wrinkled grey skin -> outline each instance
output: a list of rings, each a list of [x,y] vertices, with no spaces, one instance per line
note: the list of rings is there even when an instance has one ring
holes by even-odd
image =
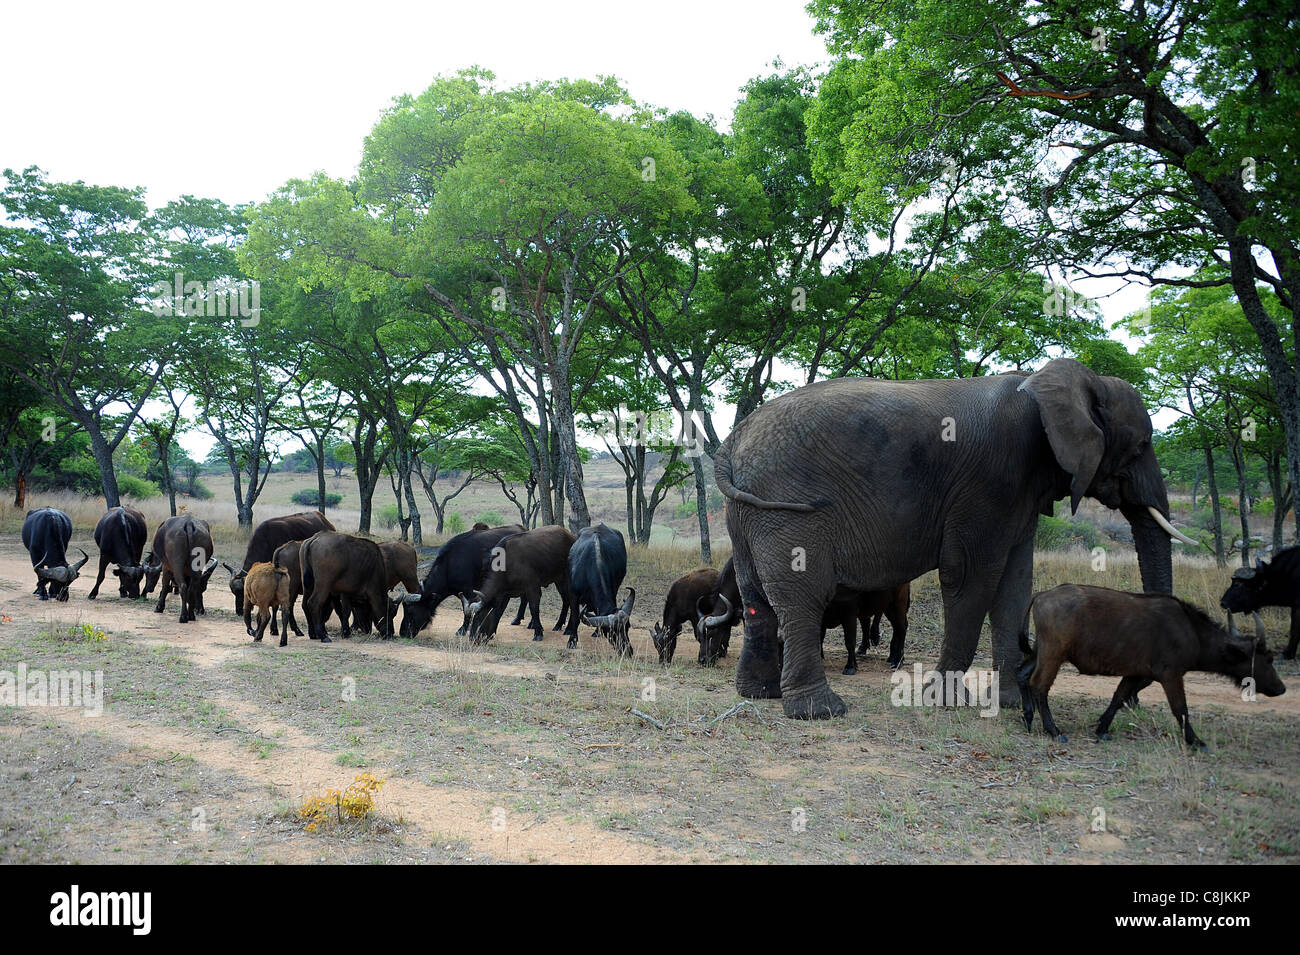
[[[1121,380],[1097,375],[1079,362],[1060,358],[1031,376],[1021,373],[960,380],[906,381],[843,379],[816,383],[773,399],[740,422],[715,455],[715,476],[728,501],[727,518],[744,609],[745,640],[737,671],[736,689],[747,698],[781,698],[788,717],[825,718],[845,713],[846,706],[828,685],[819,652],[822,614],[837,595],[890,589],[938,568],[944,606],[945,633],[937,669],[963,672],[971,666],[985,617],[991,622],[1002,706],[1016,704],[1017,632],[1032,594],[1033,540],[1039,514],[1051,514],[1054,501],[1070,496],[1074,508],[1085,494],[1122,512],[1132,527],[1145,591],[1159,594],[1172,591],[1171,541],[1146,510],[1148,504],[1168,519],[1167,494],[1151,444],[1152,425],[1137,391]]]

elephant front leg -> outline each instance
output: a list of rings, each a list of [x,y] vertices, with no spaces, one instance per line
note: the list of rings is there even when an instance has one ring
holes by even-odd
[[[946,706],[964,705],[969,702],[962,679],[973,662],[984,620],[991,608],[996,570],[988,569],[988,565],[972,557],[969,565],[947,572],[941,568],[940,574],[943,594],[945,631],[937,668],[942,688],[942,702]],[[960,699],[953,698],[954,693],[964,697]],[[1014,686],[1014,668],[1012,678]]]
[[[1018,638],[1032,598],[1033,542],[1032,537],[1011,549],[990,609],[989,616],[992,633],[993,661],[998,681],[999,702],[1001,706],[1013,707],[1020,701],[1016,672],[1021,660]]]

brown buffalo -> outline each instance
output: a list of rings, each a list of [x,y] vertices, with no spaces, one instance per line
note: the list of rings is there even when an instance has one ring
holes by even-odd
[[[246,612],[245,619],[247,632],[258,642],[262,641],[267,624],[271,621],[275,608],[287,605],[289,598],[289,575],[287,570],[279,568],[268,562],[258,562],[246,572],[244,591]],[[257,628],[255,632],[247,617],[255,607],[257,611]],[[281,648],[287,644],[288,627],[282,630],[280,644]]]
[[[210,531],[207,522],[185,515],[168,518],[160,525],[155,535],[153,549],[147,560],[147,576],[159,583],[159,597],[154,612],[163,613],[174,580],[180,593],[181,607],[179,622],[190,622],[202,608],[202,593],[217,563]]]
[[[690,625],[698,640],[700,623],[706,614],[701,613],[702,604],[707,600],[710,611],[720,572],[714,568],[701,568],[683,575],[671,585],[665,600],[662,621],[656,621],[651,634],[652,642],[658,653],[660,664],[671,664],[675,651],[678,637],[684,625]]]
[[[324,530],[305,540],[300,546],[299,559],[302,578],[303,606],[310,634],[324,642],[331,642],[324,628],[323,608],[333,595],[350,595],[354,605],[366,605],[373,620],[380,621],[380,635],[390,637],[387,612],[388,600],[386,583],[389,571],[379,545],[366,539]]]
[[[1262,623],[1257,616],[1257,642],[1226,631],[1198,608],[1169,595],[1127,593],[1100,587],[1068,584],[1035,595],[1018,636],[1024,657],[1017,671],[1026,728],[1031,728],[1035,706],[1040,712],[1046,734],[1065,742],[1051,715],[1047,695],[1061,665],[1068,662],[1084,674],[1123,677],[1095,732],[1100,739],[1110,740],[1109,726],[1121,705],[1137,702],[1137,694],[1153,682],[1160,682],[1188,746],[1205,747],[1192,730],[1182,681],[1188,670],[1221,674],[1242,683],[1250,679],[1262,694],[1275,697],[1285,692],[1264,642]],[[1032,616],[1037,644],[1029,646],[1028,622]]]
[[[468,609],[473,621],[470,633],[471,641],[477,643],[491,639],[510,597],[526,597],[532,614],[535,642],[544,639],[538,615],[541,588],[554,583],[567,607],[571,601],[567,579],[567,559],[577,536],[560,525],[548,525],[503,538],[484,556],[484,575],[481,589],[474,592],[475,600]],[[568,606],[572,645],[576,641],[577,610]]]

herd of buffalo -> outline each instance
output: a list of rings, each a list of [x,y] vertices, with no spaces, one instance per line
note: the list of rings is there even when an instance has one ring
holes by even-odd
[[[521,598],[513,625],[521,625],[527,608],[535,641],[544,639],[538,604],[543,587],[554,584],[563,602],[554,630],[563,630],[570,650],[577,646],[579,619],[625,656],[633,654],[628,634],[636,591],[630,588],[623,603],[616,601],[628,567],[623,535],[601,523],[575,534],[562,527],[476,526],[450,539],[437,552],[422,584],[417,578],[417,551],[405,542],[379,542],[338,532],[321,512],[308,512],[267,519],[253,531],[240,569],[226,563],[236,611],[255,640],[261,641],[268,624],[285,647],[289,630],[302,636],[293,610],[301,595],[310,639],[331,642],[324,625],[332,613],[338,617],[343,637],[375,627],[382,636],[414,637],[428,625],[441,602],[458,598],[464,617],[458,633],[479,644],[491,639],[511,597]],[[1123,676],[1095,732],[1103,740],[1120,706],[1136,702],[1138,692],[1155,681],[1161,683],[1188,745],[1204,747],[1191,728],[1182,681],[1187,670],[1223,674],[1272,697],[1286,691],[1272,666],[1258,609],[1267,605],[1292,607],[1290,638],[1282,658],[1294,660],[1300,640],[1300,547],[1291,547],[1271,561],[1238,570],[1220,603],[1229,615],[1226,629],[1190,604],[1169,595],[1124,593],[1099,587],[1066,584],[1034,596],[1018,639],[1024,656],[1015,674],[1027,728],[1038,711],[1047,734],[1065,741],[1052,717],[1046,696],[1062,663],[1072,663],[1081,673]],[[100,551],[97,579],[87,598],[95,599],[111,565],[123,598],[138,598],[159,590],[154,612],[163,613],[168,595],[179,594],[181,624],[204,612],[203,595],[218,561],[207,522],[189,515],[169,517],[158,526],[148,553],[145,516],[128,505],[109,509],[93,532]],[[698,663],[709,666],[727,654],[732,629],[742,623],[744,604],[731,560],[719,570],[701,567],[674,581],[650,636],[662,664],[671,664],[682,629],[689,625],[699,646]],[[887,662],[894,669],[902,663],[911,585],[831,601],[821,620],[821,631],[842,627],[847,655],[844,674],[856,673],[856,655],[879,643],[882,617],[893,627]],[[21,534],[37,577],[36,596],[64,601],[89,555],[70,565],[66,553],[73,527],[69,515],[52,507],[28,511]],[[1254,613],[1256,638],[1244,639],[1232,624],[1232,613]],[[1037,643],[1027,641],[1031,616]]]

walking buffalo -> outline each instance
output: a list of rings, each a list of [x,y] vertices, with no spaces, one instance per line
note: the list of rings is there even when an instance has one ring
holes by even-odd
[[[1083,674],[1123,677],[1095,732],[1100,739],[1110,740],[1109,726],[1121,705],[1136,700],[1137,694],[1152,682],[1160,682],[1188,745],[1205,749],[1191,727],[1182,678],[1189,670],[1225,675],[1240,683],[1253,679],[1253,687],[1266,696],[1280,696],[1286,689],[1273,668],[1272,656],[1264,644],[1262,623],[1257,616],[1258,639],[1254,642],[1234,632],[1230,634],[1199,609],[1173,596],[1127,593],[1094,586],[1066,584],[1034,596],[1018,637],[1024,656],[1016,672],[1026,727],[1031,729],[1035,707],[1041,715],[1046,734],[1065,742],[1050,713],[1047,696],[1061,664],[1071,663]],[[1037,643],[1031,648],[1028,639],[1028,622],[1032,615]]]
[[[1256,561],[1254,569],[1242,568],[1235,571],[1230,585],[1221,598],[1220,605],[1230,613],[1247,612],[1253,613],[1266,606],[1290,607],[1290,623],[1289,640],[1281,658],[1288,660],[1295,659],[1300,645],[1300,547],[1292,547],[1281,551],[1269,562]]]
[[[267,624],[271,621],[275,608],[286,605],[289,598],[289,572],[268,562],[260,562],[253,565],[246,574],[244,592],[246,609],[245,620],[247,632],[258,642],[262,641]],[[257,628],[254,632],[248,617],[255,607],[257,611]],[[281,632],[280,647],[287,645],[288,628],[284,627]]]
[[[289,590],[287,600],[273,610],[270,624],[272,636],[277,634],[276,609],[281,617],[280,626],[290,628],[297,637],[303,635],[297,623],[294,612],[294,606],[302,591],[302,581],[300,569],[300,549],[303,541],[288,541],[275,550],[272,562],[274,566],[287,572]],[[350,603],[346,597],[333,594],[324,613],[323,624],[328,622],[331,612],[338,616],[342,629],[342,634],[345,638],[350,635],[349,621]],[[310,638],[316,639],[314,632]],[[246,611],[245,620],[249,617]],[[228,570],[234,571],[226,565]]]
[[[165,520],[156,531],[152,550],[146,569],[146,577],[150,579],[150,590],[155,581],[159,586],[159,597],[154,610],[162,614],[174,580],[178,588],[181,600],[180,624],[191,621],[202,611],[202,594],[218,561],[213,555],[214,547],[207,522],[188,515],[179,515]]]
[[[22,542],[28,551],[37,579],[35,593],[41,601],[52,597],[59,601],[68,601],[70,584],[79,576],[80,569],[89,559],[83,550],[83,559],[70,567],[65,556],[72,529],[71,518],[65,513],[55,508],[42,508],[28,511],[21,532]]]
[[[99,567],[96,581],[86,599],[95,600],[109,564],[116,564],[119,568],[112,573],[120,578],[119,593],[122,598],[134,599],[139,597],[141,581],[145,573],[141,558],[148,537],[146,521],[142,512],[128,506],[119,506],[108,511],[101,517],[94,531],[94,539],[100,550]]]

